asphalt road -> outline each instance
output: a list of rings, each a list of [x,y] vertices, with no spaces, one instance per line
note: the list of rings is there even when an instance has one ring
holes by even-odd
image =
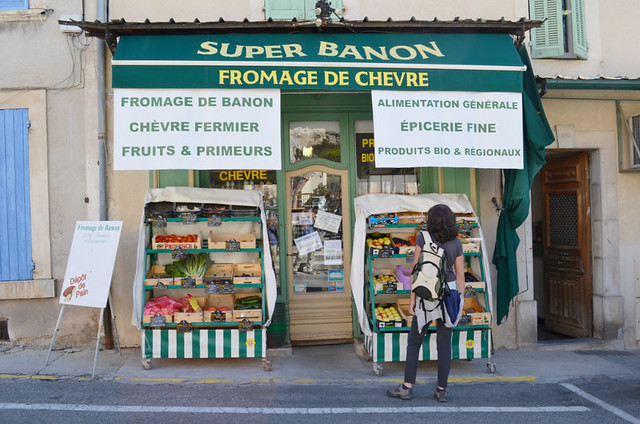
[[[560,382],[506,382],[456,383],[449,386],[449,403],[437,403],[431,396],[432,387],[425,384],[414,389],[414,398],[410,401],[388,398],[385,393],[392,383],[367,380],[324,384],[299,382],[238,384],[210,383],[187,383],[175,384],[164,382],[105,381],[86,379],[62,379],[53,381],[13,378],[0,379],[0,423],[42,422],[47,423],[155,423],[253,423],[400,423],[404,422],[455,423],[516,423],[520,424],[545,422],[587,424],[592,423],[640,423],[640,379],[615,379],[599,377],[592,379],[577,379]]]

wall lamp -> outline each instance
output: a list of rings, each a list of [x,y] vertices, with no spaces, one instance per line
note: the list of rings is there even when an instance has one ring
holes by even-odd
[[[332,15],[335,14],[341,21],[340,11],[335,9],[331,7],[331,3],[326,0],[317,0],[315,7],[315,13],[317,17],[315,23],[316,27],[320,27],[332,21]]]

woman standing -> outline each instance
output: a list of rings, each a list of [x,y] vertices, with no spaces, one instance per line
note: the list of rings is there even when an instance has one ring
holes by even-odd
[[[451,362],[451,351],[452,329],[445,326],[443,320],[442,311],[437,302],[419,302],[424,305],[425,310],[419,310],[418,314],[422,315],[426,312],[426,322],[421,321],[419,326],[417,317],[413,318],[408,340],[405,367],[404,383],[387,391],[388,396],[408,400],[412,398],[412,391],[416,378],[419,352],[431,321],[436,320],[437,327],[436,334],[438,365],[438,382],[433,396],[440,402],[446,402],[446,391]],[[464,287],[464,259],[461,241],[457,238],[458,232],[455,215],[447,205],[439,204],[434,206],[428,211],[427,230],[435,242],[444,249],[446,258],[446,281],[451,289],[457,289],[459,293],[463,293]],[[425,242],[421,231],[416,238],[416,246],[414,256],[414,266],[418,261]],[[412,291],[409,308],[409,314],[416,316],[416,295]]]

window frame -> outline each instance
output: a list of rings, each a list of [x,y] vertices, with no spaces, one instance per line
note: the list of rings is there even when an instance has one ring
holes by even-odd
[[[265,0],[264,5],[265,19],[282,20],[291,20],[295,18],[297,20],[316,20],[315,9],[316,0]],[[331,0],[331,7],[335,8],[336,11],[342,12],[343,2],[342,0]],[[289,7],[283,7],[283,3],[289,1]]]
[[[630,132],[629,133],[629,145],[630,165],[630,169],[636,170],[640,171],[640,113],[629,117]]]
[[[0,11],[15,10],[25,10],[29,9],[29,0],[0,0]]]

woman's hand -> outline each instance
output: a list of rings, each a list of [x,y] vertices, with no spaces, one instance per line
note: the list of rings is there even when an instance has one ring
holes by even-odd
[[[409,309],[408,308],[409,315],[416,315],[415,312],[415,308],[416,302],[415,293],[411,292],[410,298]]]

